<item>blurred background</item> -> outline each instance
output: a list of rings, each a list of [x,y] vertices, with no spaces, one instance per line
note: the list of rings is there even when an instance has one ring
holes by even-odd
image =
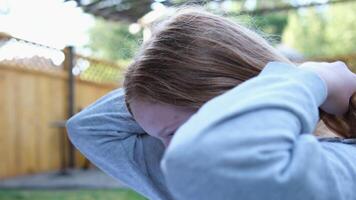
[[[302,62],[307,60],[324,61],[343,60],[356,73],[356,0],[198,0],[194,1],[176,0],[0,0],[0,89],[1,93],[0,100],[0,200],[17,199],[106,199],[145,199],[98,170],[73,147],[68,140],[64,126],[66,119],[78,112],[103,95],[121,85],[122,73],[131,61],[141,43],[149,38],[151,33],[150,26],[153,22],[175,12],[176,6],[194,4],[202,5],[212,12],[226,16],[260,33],[266,38],[280,51],[296,62]]]

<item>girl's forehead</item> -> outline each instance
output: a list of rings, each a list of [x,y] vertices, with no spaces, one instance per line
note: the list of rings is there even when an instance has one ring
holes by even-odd
[[[174,123],[174,119],[179,115],[179,110],[174,106],[166,104],[158,103],[154,103],[146,101],[138,100],[134,100],[130,105],[132,111],[134,116],[134,118],[145,131],[150,134],[156,135],[167,129]]]
[[[194,112],[193,110],[182,107],[167,104],[163,103],[155,103],[147,101],[138,100],[134,100],[131,104],[130,102],[131,111],[133,112],[134,118],[143,129],[149,134],[155,136],[159,136],[166,133],[171,131],[179,127],[182,123],[184,121],[191,116]]]

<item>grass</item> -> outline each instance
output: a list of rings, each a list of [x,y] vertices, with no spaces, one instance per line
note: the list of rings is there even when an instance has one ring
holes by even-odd
[[[4,190],[0,190],[0,199],[3,200],[147,200],[143,197],[131,190],[125,189],[119,189],[97,190],[22,190],[10,189],[6,190],[2,189]]]

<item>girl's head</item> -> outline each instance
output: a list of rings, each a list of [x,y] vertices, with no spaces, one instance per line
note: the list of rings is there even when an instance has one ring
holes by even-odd
[[[156,26],[150,39],[143,44],[141,49],[126,73],[124,83],[126,103],[128,108],[136,120],[147,133],[160,139],[168,146],[172,133],[206,102],[258,74],[269,61],[291,62],[286,58],[278,53],[267,41],[251,30],[227,19],[201,10],[193,7],[193,9],[183,9]]]

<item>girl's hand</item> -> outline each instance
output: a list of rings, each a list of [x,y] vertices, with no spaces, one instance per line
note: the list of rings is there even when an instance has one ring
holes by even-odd
[[[307,62],[298,66],[303,69],[312,71],[316,73],[326,82],[328,94],[326,99],[324,103],[319,107],[324,111],[330,114],[337,115],[342,115],[347,112],[351,96],[356,92],[356,74],[351,71],[346,65],[345,63],[339,61],[331,63],[321,62]]]

